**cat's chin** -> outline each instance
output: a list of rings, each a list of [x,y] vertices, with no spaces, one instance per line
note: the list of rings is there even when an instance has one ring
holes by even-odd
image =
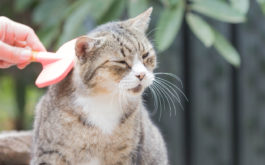
[[[135,87],[127,90],[130,92],[137,95],[137,94],[141,94],[142,93],[144,89],[143,85],[140,84]]]

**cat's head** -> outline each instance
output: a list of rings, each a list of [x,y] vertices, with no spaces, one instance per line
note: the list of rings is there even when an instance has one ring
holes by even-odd
[[[156,66],[156,56],[154,48],[146,36],[145,33],[149,25],[152,8],[149,9],[136,17],[125,21],[115,22],[108,23],[100,26],[86,36],[82,36],[77,39],[75,49],[77,58],[77,62],[75,68],[78,72],[80,79],[85,86],[87,88],[94,94],[120,92],[131,93],[135,95],[140,95],[144,89],[151,85],[154,79],[153,71]]]

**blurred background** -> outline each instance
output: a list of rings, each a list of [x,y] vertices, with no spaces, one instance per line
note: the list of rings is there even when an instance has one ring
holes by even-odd
[[[152,15],[151,24],[147,33],[149,38],[153,43],[158,53],[159,68],[155,72],[173,73],[182,80],[183,85],[170,75],[156,75],[170,83],[155,88],[158,96],[155,104],[151,90],[147,90],[144,96],[154,122],[159,126],[167,143],[170,161],[172,165],[264,165],[265,161],[265,37],[265,0],[130,0],[0,0],[0,15],[4,16],[32,27],[48,50],[55,51],[63,43],[73,38],[86,33],[98,25],[109,21],[122,20],[135,16],[152,6],[154,10]],[[37,102],[46,89],[39,89],[33,84],[41,68],[40,64],[31,64],[25,70],[20,70],[15,67],[0,70],[0,131],[7,130],[24,130],[32,129],[32,124],[34,113],[34,108]],[[179,89],[175,88],[181,99],[165,93],[173,88],[172,84],[176,85]],[[187,95],[188,102],[181,93],[180,89]],[[158,110],[153,109],[158,106]]]

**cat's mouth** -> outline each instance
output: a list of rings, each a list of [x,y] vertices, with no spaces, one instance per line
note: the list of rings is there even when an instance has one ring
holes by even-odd
[[[140,83],[139,85],[134,88],[128,90],[133,92],[136,93],[137,93],[141,91],[143,87]]]

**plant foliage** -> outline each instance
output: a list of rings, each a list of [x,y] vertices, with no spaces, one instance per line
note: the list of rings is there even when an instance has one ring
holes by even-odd
[[[227,39],[210,24],[205,19],[205,17],[215,20],[228,23],[243,23],[247,20],[246,16],[249,9],[250,0],[192,0],[188,2],[187,0],[159,0],[158,2],[162,8],[156,27],[155,35],[154,35],[158,51],[161,52],[165,51],[172,44],[178,33],[183,21],[187,21],[189,27],[196,37],[207,47],[213,46],[231,65],[240,66],[240,59],[239,54]],[[43,42],[48,47],[58,48],[63,43],[86,32],[85,25],[88,17],[94,20],[95,24],[100,24],[108,21],[120,19],[125,13],[130,17],[135,16],[150,7],[153,3],[157,3],[157,0],[74,0],[42,0],[38,1],[34,0],[16,0],[14,5],[15,11],[20,12],[28,8],[34,4],[35,8],[33,15],[33,22],[40,27],[38,34]],[[265,0],[256,0],[260,6],[262,11],[265,13]]]

